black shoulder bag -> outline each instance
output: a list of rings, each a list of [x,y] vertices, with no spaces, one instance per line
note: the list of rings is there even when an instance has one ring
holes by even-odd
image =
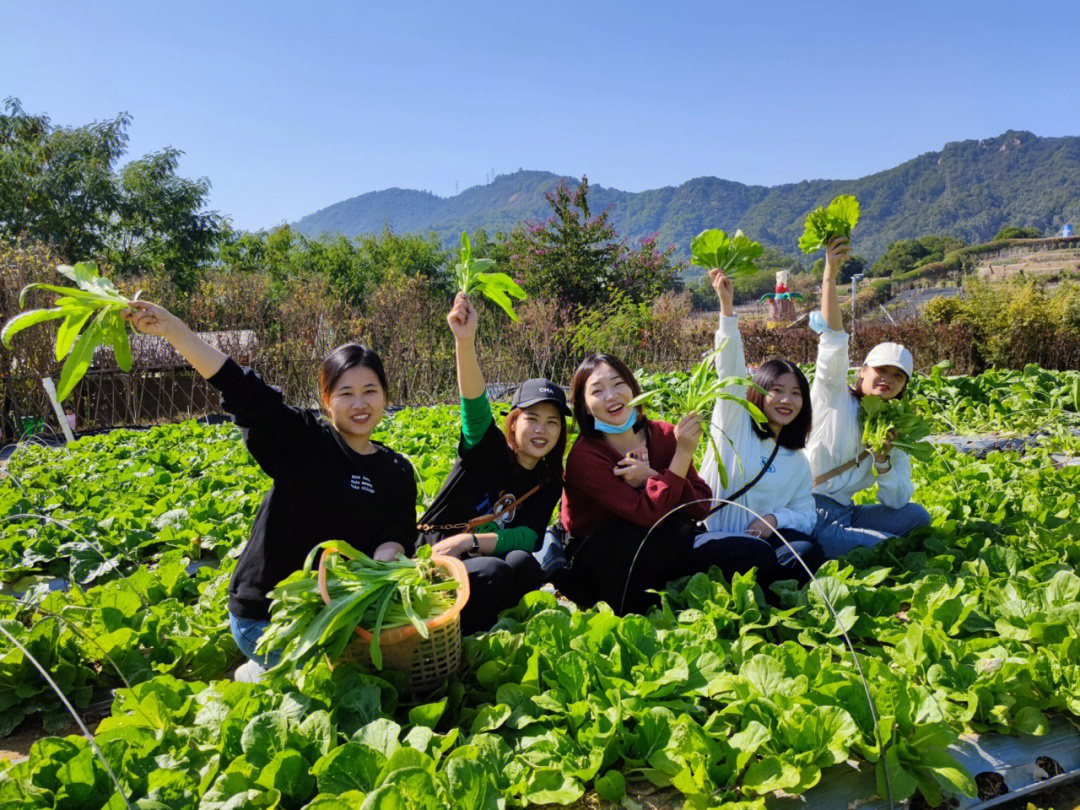
[[[754,478],[722,502],[710,510],[707,517],[712,515],[720,511],[731,502],[737,501],[741,497],[747,493],[762,477],[771,465],[778,453],[780,444],[776,443],[771,454],[767,460]]]

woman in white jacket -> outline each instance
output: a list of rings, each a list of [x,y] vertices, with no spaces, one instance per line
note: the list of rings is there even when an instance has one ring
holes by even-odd
[[[802,452],[812,425],[809,384],[797,365],[775,358],[761,365],[752,378],[767,394],[738,385],[727,390],[756,404],[768,418],[766,425],[758,425],[741,406],[729,400],[718,400],[713,411],[711,426],[713,439],[730,478],[726,488],[721,483],[714,451],[709,447],[702,468],[702,475],[716,497],[732,501],[720,506],[705,519],[711,536],[752,535],[771,545],[777,555],[776,579],[793,578],[805,583],[809,577],[795,554],[813,571],[824,561],[824,554],[811,537],[817,521],[809,464]],[[748,375],[737,317],[733,312],[733,283],[719,270],[712,270],[711,280],[720,300],[721,315],[714,342],[718,350],[716,365],[720,378]],[[791,549],[778,539],[777,529],[790,544]]]
[[[835,238],[828,246],[822,288],[821,324],[815,377],[811,392],[814,422],[806,452],[814,477],[814,494],[818,516],[815,535],[828,558],[836,558],[860,546],[873,546],[889,536],[900,536],[931,522],[926,508],[910,501],[913,493],[910,460],[906,452],[886,446],[884,454],[875,457],[861,445],[860,398],[871,393],[887,400],[904,394],[913,369],[912,355],[901,344],[883,343],[874,347],[867,356],[853,389],[848,385],[849,337],[843,328],[836,277],[851,248],[847,238]],[[878,483],[878,505],[852,505],[853,495]]]

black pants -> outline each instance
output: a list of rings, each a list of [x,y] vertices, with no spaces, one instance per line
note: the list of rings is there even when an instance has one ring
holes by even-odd
[[[811,572],[815,572],[825,560],[824,550],[811,536],[791,530],[782,530],[788,545],[786,545],[775,535],[766,540],[775,549],[777,565],[773,580],[796,579],[802,587],[810,581],[810,576],[797,558],[798,556]]]
[[[554,582],[562,592],[584,608],[604,600],[618,613],[644,613],[660,600],[647,590],[660,590],[671,580],[716,566],[729,581],[734,575],[757,567],[757,581],[764,590],[777,579],[798,579],[802,584],[809,578],[792,552],[776,538],[765,539],[746,535],[707,535],[699,539],[697,523],[676,516],[655,528],[645,545],[641,546],[648,529],[624,520],[614,520],[584,539],[570,541],[571,563]],[[784,532],[796,552],[813,571],[824,559],[819,546],[807,536]]]
[[[469,576],[470,596],[461,614],[462,634],[467,635],[488,630],[495,624],[501,611],[515,606],[525,594],[542,586],[545,580],[541,567],[532,554],[519,550],[507,552],[504,557],[486,556],[463,559],[464,564]]]

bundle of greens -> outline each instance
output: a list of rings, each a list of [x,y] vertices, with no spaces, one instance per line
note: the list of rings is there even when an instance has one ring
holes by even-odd
[[[447,577],[432,560],[430,546],[421,546],[414,561],[400,557],[394,562],[375,561],[343,541],[327,541],[315,547],[309,554],[302,569],[292,574],[272,590],[271,621],[260,640],[258,650],[262,654],[280,652],[279,668],[289,665],[298,665],[317,652],[324,652],[331,661],[337,661],[354,635],[358,626],[373,633],[370,654],[375,668],[383,668],[379,640],[382,631],[412,624],[423,639],[428,637],[427,621],[442,614],[453,605],[458,582]],[[315,561],[319,551],[327,548],[336,548],[342,554],[328,559],[326,583],[330,604],[324,602],[319,590]]]
[[[753,260],[762,255],[763,247],[757,242],[752,241],[739,230],[731,237],[721,229],[709,229],[702,232],[691,241],[691,264],[710,269],[720,269],[731,279],[755,274],[759,271]]]
[[[455,264],[455,275],[458,290],[468,295],[478,290],[502,308],[514,322],[518,321],[518,316],[514,311],[511,296],[520,300],[525,299],[526,295],[519,285],[508,275],[504,273],[488,272],[496,265],[493,259],[476,259],[472,257],[471,242],[467,233],[462,231],[459,262]]]
[[[27,310],[11,318],[0,331],[0,342],[10,350],[13,335],[31,326],[51,320],[64,319],[57,333],[55,351],[57,362],[67,357],[63,365],[56,395],[61,402],[68,397],[89,368],[98,345],[108,340],[113,347],[117,363],[122,370],[130,371],[132,358],[126,325],[119,315],[128,304],[108,278],[100,277],[95,262],[82,262],[74,266],[60,265],[57,271],[76,283],[77,287],[65,287],[41,283],[28,284],[20,293],[19,308],[24,307],[26,294],[36,288],[58,293],[54,308]],[[89,327],[81,331],[92,317]]]
[[[849,237],[860,217],[860,206],[857,199],[851,195],[841,195],[833,199],[827,207],[818,207],[807,216],[804,232],[799,241],[799,247],[805,254],[812,254],[826,247],[833,238],[840,237]]]
[[[722,400],[732,401],[746,410],[752,419],[761,424],[766,422],[767,418],[759,408],[745,399],[727,391],[732,386],[752,386],[765,393],[748,378],[732,376],[720,380],[714,366],[717,357],[724,348],[723,344],[719,349],[710,353],[693,368],[688,378],[681,385],[660,387],[642,392],[629,403],[631,407],[655,401],[661,401],[672,415],[680,416],[696,411],[705,422],[705,437],[713,450],[721,483],[724,487],[728,486],[729,477],[709,425],[711,411],[716,402]]]
[[[887,441],[893,446],[924,462],[930,460],[934,454],[933,447],[929,442],[920,441],[932,433],[932,426],[918,413],[914,404],[902,399],[884,400],[875,395],[865,395],[860,402],[863,420],[863,445],[877,456],[882,454]]]

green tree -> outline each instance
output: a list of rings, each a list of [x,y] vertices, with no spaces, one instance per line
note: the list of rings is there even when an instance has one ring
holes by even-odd
[[[112,166],[124,152],[128,141],[127,128],[131,117],[124,112],[111,121],[98,122],[77,128],[55,128],[47,116],[26,114],[17,98],[6,98],[0,120],[0,230],[7,239],[23,234],[42,241],[52,241],[62,256],[72,261],[95,255],[101,245],[101,234],[108,229],[111,216],[115,209],[117,192]]]
[[[223,240],[218,252],[221,263],[234,272],[267,272],[277,283],[311,274],[324,275],[336,292],[352,305],[361,305],[374,286],[388,279],[423,278],[447,288],[447,269],[449,254],[442,247],[434,235],[397,234],[388,229],[379,234],[364,235],[353,241],[344,237],[311,239],[285,225],[268,232],[256,234],[229,232]]]
[[[7,98],[0,118],[0,235],[10,240],[21,235],[52,242],[65,260],[102,259],[115,264],[121,272],[154,271],[171,274],[181,287],[191,287],[196,271],[210,261],[213,247],[225,223],[218,213],[204,210],[210,185],[205,179],[187,180],[176,175],[179,151],[169,148],[116,168],[127,147],[130,116],[123,112],[114,119],[76,127],[54,127],[47,116],[26,114],[17,98]]]
[[[912,239],[902,239],[891,243],[883,256],[876,261],[865,273],[870,276],[890,278],[905,273],[929,263],[942,261],[947,253],[957,250],[965,246],[964,240],[951,236],[930,235]]]
[[[107,228],[102,233],[101,253],[121,274],[133,274],[147,269],[165,273],[183,290],[192,289],[199,277],[199,271],[212,260],[225,223],[217,213],[204,210],[210,186],[206,179],[192,180],[180,177],[176,173],[180,151],[172,147],[127,163],[114,177],[116,192],[113,211]]]
[[[584,177],[573,191],[563,182],[546,196],[553,213],[548,220],[517,228],[512,232],[508,244],[509,271],[530,295],[556,298],[567,304],[591,307],[609,300],[617,290],[632,302],[648,301],[673,285],[679,266],[673,259],[674,248],[658,249],[655,236],[644,239],[633,247],[619,241],[617,233],[608,220],[608,211],[593,216],[588,205],[588,180]]]
[[[992,241],[999,241],[1013,239],[1038,239],[1043,237],[1042,229],[1030,227],[1006,226],[999,230]]]

